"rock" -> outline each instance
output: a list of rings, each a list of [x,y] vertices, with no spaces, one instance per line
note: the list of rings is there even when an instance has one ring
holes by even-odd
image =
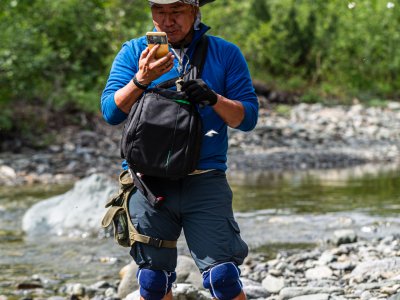
[[[17,289],[22,290],[26,290],[39,288],[43,288],[43,285],[38,281],[23,281],[25,282],[18,283],[16,286]]]
[[[293,298],[307,295],[326,294],[341,292],[341,288],[331,287],[286,287],[281,290],[279,294],[279,298],[280,300],[284,300]]]
[[[269,292],[258,282],[245,278],[241,278],[241,279],[243,286],[244,291],[248,299],[253,299],[266,298],[270,296],[270,292]]]
[[[344,244],[353,243],[357,241],[357,237],[356,233],[352,230],[338,230],[334,232],[334,236],[332,240],[333,243],[338,246],[342,244]]]
[[[262,287],[266,289],[269,293],[273,293],[274,294],[279,293],[282,288],[284,287],[285,283],[284,278],[282,277],[276,277],[269,275],[262,281]]]
[[[393,295],[387,300],[400,300],[400,291],[398,294],[394,295]]]
[[[188,283],[198,288],[202,288],[203,286],[203,280],[201,275],[196,265],[191,257],[180,255],[178,257],[176,271],[177,275],[177,279],[176,282],[179,283]]]
[[[334,255],[329,251],[324,251],[318,260],[318,263],[322,265],[326,265],[326,264],[330,263],[336,259],[336,256]]]
[[[0,184],[11,185],[16,181],[17,175],[14,169],[13,168],[6,165],[0,165]]]
[[[363,291],[365,292],[362,292],[360,296],[360,300],[370,300],[372,298],[372,294],[368,291]]]
[[[110,287],[105,290],[104,295],[108,298],[114,298],[114,299],[118,298],[117,292],[114,287]]]
[[[95,234],[101,229],[100,225],[101,219],[105,212],[104,206],[107,200],[117,189],[117,182],[113,181],[108,177],[104,175],[96,174],[76,182],[73,189],[62,195],[56,196],[38,203],[29,209],[24,215],[22,223],[23,230],[30,235],[35,235],[46,234],[46,236],[52,235],[58,235],[90,233]]]
[[[89,288],[96,290],[102,289],[106,289],[111,287],[110,283],[109,283],[105,281],[101,281],[97,282],[91,285],[90,286]]]
[[[130,268],[130,265],[132,264],[127,264],[129,265],[125,265],[119,272],[119,275],[121,279],[125,277],[127,273]]]
[[[124,271],[122,279],[118,287],[118,291],[117,293],[119,298],[124,299],[122,298],[128,297],[128,295],[139,288],[139,286],[137,282],[136,275],[138,268],[138,267],[134,261],[133,261],[122,269],[126,270]]]
[[[364,278],[373,276],[378,277],[383,273],[392,272],[393,277],[400,275],[400,257],[394,257],[390,258],[387,258],[379,260],[371,261],[366,261],[361,263],[351,272],[350,277],[362,276]]]
[[[319,266],[314,268],[308,269],[305,273],[305,277],[310,280],[318,280],[326,278],[331,278],[333,274],[332,270],[329,267],[325,266]]]
[[[86,288],[83,284],[79,283],[68,283],[70,284],[66,284],[66,285],[63,290],[64,290],[65,293],[71,296],[81,297],[85,296],[86,292]]]
[[[197,288],[190,284],[183,283],[179,283],[174,286],[172,290],[173,290],[174,299],[181,300],[207,300],[211,299],[209,294],[201,293]]]
[[[140,291],[138,290],[135,291],[129,294],[125,297],[124,297],[120,299],[129,300],[140,300]]]
[[[328,300],[330,299],[330,295],[328,294],[312,294],[314,295],[309,295],[296,297],[289,299],[292,300]]]

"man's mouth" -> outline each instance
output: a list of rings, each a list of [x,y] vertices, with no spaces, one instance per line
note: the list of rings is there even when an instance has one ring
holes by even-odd
[[[166,31],[166,34],[169,35],[173,35],[179,32],[177,31],[179,30],[175,30],[171,31]]]

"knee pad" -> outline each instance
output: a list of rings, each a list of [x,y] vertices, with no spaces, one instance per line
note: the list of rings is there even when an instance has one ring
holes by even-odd
[[[173,283],[176,279],[176,272],[170,272],[159,270],[139,269],[137,273],[137,277],[140,288],[140,294],[144,299],[149,300],[161,300],[171,289]]]
[[[213,297],[220,300],[230,300],[234,298],[239,295],[242,290],[242,284],[240,280],[240,270],[235,264],[231,262],[220,264],[213,267],[207,271],[203,273],[203,284],[204,288],[209,289]]]

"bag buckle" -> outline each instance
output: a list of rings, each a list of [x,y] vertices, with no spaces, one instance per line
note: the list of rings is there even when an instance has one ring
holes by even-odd
[[[162,244],[162,240],[157,238],[150,237],[149,240],[148,244],[155,247],[160,248],[161,248]]]

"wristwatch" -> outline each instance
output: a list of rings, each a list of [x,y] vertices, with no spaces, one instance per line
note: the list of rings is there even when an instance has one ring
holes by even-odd
[[[149,84],[143,84],[138,81],[136,77],[136,75],[135,75],[132,80],[135,85],[139,88],[143,90],[146,90],[149,86]]]

